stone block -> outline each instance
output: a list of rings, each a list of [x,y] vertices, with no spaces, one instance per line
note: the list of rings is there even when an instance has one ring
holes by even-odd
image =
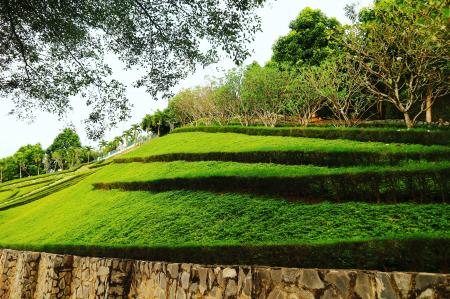
[[[415,277],[415,289],[418,290],[423,290],[430,287],[431,286],[435,286],[444,284],[448,281],[447,280],[444,276],[430,273],[417,273]]]
[[[403,298],[407,298],[411,290],[412,280],[412,274],[409,273],[393,272],[392,275],[396,284],[398,291],[399,289],[400,294]]]
[[[305,287],[309,289],[319,289],[324,288],[324,284],[319,275],[318,270],[310,269],[305,269],[301,271],[300,276],[298,281],[298,285],[301,287]]]
[[[392,285],[391,280],[391,275],[388,273],[382,272],[378,272],[376,273],[375,274],[375,284],[376,292],[378,296],[378,298],[397,298],[397,294]]]
[[[237,275],[237,273],[235,269],[233,268],[225,268],[222,272],[223,278],[228,279],[232,279],[236,277]]]
[[[355,286],[354,290],[357,295],[362,299],[370,299],[375,298],[375,288],[373,283],[372,282],[372,278],[366,273],[361,271],[357,273],[356,278]]]
[[[336,294],[339,296],[345,297],[348,295],[350,287],[350,278],[347,271],[341,270],[339,271],[335,270],[331,270],[326,273],[325,277],[325,281],[331,284],[335,287],[337,291]]]
[[[183,272],[181,275],[181,287],[185,290],[187,290],[189,288],[190,278],[190,274],[187,272]]]
[[[167,265],[167,271],[172,279],[176,279],[178,278],[179,268],[179,264],[171,263]]]
[[[283,281],[287,283],[295,284],[297,281],[297,279],[300,275],[300,270],[291,268],[283,268],[281,269],[282,277]]]

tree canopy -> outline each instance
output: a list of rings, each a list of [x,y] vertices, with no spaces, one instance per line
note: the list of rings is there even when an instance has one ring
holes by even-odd
[[[319,9],[314,9],[307,7],[301,11],[297,18],[292,21],[289,26],[291,31],[286,35],[279,38],[273,46],[273,52],[272,61],[279,63],[285,63],[290,66],[299,65],[318,65],[338,48],[337,38],[341,35],[340,24],[336,18],[329,18]]]
[[[49,146],[48,151],[50,152],[54,152],[58,150],[63,150],[65,151],[71,148],[77,148],[81,147],[81,144],[80,139],[77,133],[73,130],[69,128],[65,128],[61,133],[56,136],[52,144]]]
[[[449,75],[450,43],[448,25],[449,12],[448,7],[448,1],[382,0],[376,2],[374,8],[364,10],[359,15],[348,7],[349,14],[353,19],[358,21],[349,31],[345,38],[348,53],[354,65],[358,65],[362,71],[359,82],[369,92],[381,100],[392,104],[397,110],[403,114],[407,127],[413,127],[419,116],[433,104],[434,100],[449,93]]]
[[[241,62],[250,54],[246,45],[252,39],[253,33],[259,29],[259,19],[254,12],[265,0],[94,0],[69,1],[37,0],[24,1],[2,0],[0,7],[0,96],[11,100],[14,105],[13,113],[20,116],[31,116],[35,110],[45,111],[62,116],[71,109],[70,96],[81,94],[90,110],[86,123],[89,137],[98,139],[107,128],[128,117],[130,104],[125,94],[125,85],[111,77],[112,71],[106,60],[106,55],[114,54],[131,70],[142,69],[144,74],[134,82],[136,87],[145,87],[153,98],[170,96],[170,89],[198,65],[206,65],[216,60],[222,50],[237,63]]]

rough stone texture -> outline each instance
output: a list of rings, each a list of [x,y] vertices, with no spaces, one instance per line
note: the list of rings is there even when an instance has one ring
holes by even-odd
[[[124,298],[187,299],[194,298],[293,299],[374,298],[402,298],[439,299],[450,298],[450,274],[385,272],[356,270],[331,270],[238,266],[213,266],[101,258],[94,258],[10,250],[0,250],[0,299],[13,298],[33,299],[50,298],[69,298],[73,299],[90,298]]]

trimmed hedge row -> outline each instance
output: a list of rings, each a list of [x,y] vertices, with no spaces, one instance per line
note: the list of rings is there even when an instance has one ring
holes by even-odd
[[[238,264],[247,265],[263,265],[281,267],[315,268],[330,269],[367,269],[385,271],[407,271],[448,273],[449,265],[448,248],[450,248],[450,238],[430,238],[422,237],[416,238],[393,240],[380,240],[360,241],[315,245],[283,245],[239,246],[189,247],[159,247],[155,248],[141,247],[98,246],[78,245],[0,245],[4,248],[9,248],[19,250],[27,250],[42,251],[60,254],[70,254],[84,256],[89,256],[134,259],[157,261],[163,260],[167,262],[207,264],[234,265]]]
[[[94,188],[107,190],[114,189],[120,189],[128,191],[149,191],[160,192],[185,189],[183,190],[241,193],[246,193],[286,198],[293,201],[311,202],[332,201],[336,202],[355,201],[384,203],[415,202],[425,203],[434,202],[449,202],[449,192],[450,168],[437,170],[399,171],[375,171],[359,173],[302,176],[296,177],[257,177],[219,176],[163,179],[150,181],[130,182],[94,183]]]
[[[401,162],[409,160],[422,161],[439,161],[450,160],[450,154],[446,152],[416,153],[391,153],[369,152],[361,152],[357,151],[353,152],[320,152],[316,151],[312,152],[304,151],[253,151],[249,152],[218,152],[196,153],[175,153],[156,155],[145,157],[115,158],[114,162],[119,163],[142,162],[146,163],[155,162],[169,162],[182,160],[191,162],[198,161],[218,161],[248,163],[271,163],[291,165],[311,165],[333,167],[340,167],[366,165],[396,165]]]
[[[299,127],[277,127],[275,128],[261,127],[225,126],[200,126],[198,127],[184,127],[173,130],[172,133],[192,132],[227,133],[238,133],[250,135],[281,136],[332,139],[347,139],[359,141],[370,141],[390,143],[404,143],[430,145],[445,145],[450,146],[450,130],[409,130],[374,128],[339,128]]]

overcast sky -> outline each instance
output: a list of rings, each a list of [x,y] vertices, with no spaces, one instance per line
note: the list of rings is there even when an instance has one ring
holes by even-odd
[[[6,115],[11,108],[10,104],[0,99],[0,157],[11,155],[22,145],[29,144],[41,143],[44,148],[50,145],[55,136],[64,128],[70,125],[74,126],[81,138],[84,145],[90,144],[97,147],[97,143],[87,140],[84,131],[84,126],[82,122],[86,114],[85,109],[75,108],[62,122],[55,116],[45,113],[39,113],[33,123],[19,120],[13,116]],[[344,16],[344,5],[356,2],[352,0],[271,0],[258,12],[262,19],[262,31],[257,34],[252,44],[253,52],[252,56],[248,58],[247,63],[256,61],[262,64],[269,60],[272,53],[271,48],[276,39],[289,31],[288,25],[304,7],[320,8],[326,15],[335,17],[341,22],[346,23],[350,21]],[[134,105],[131,119],[108,132],[104,139],[109,140],[120,134],[134,123],[138,123],[146,113],[150,113],[158,109],[164,109],[168,101],[154,101],[141,89],[129,87],[127,91],[129,98]],[[223,60],[219,64],[210,66],[205,69],[200,69],[179,84],[178,89],[200,85],[205,82],[207,77],[218,76],[225,70],[233,67],[233,63],[227,60]],[[120,67],[116,66],[114,76],[130,86],[134,79],[132,74],[121,71]],[[358,0],[359,6],[368,6],[372,0]]]

